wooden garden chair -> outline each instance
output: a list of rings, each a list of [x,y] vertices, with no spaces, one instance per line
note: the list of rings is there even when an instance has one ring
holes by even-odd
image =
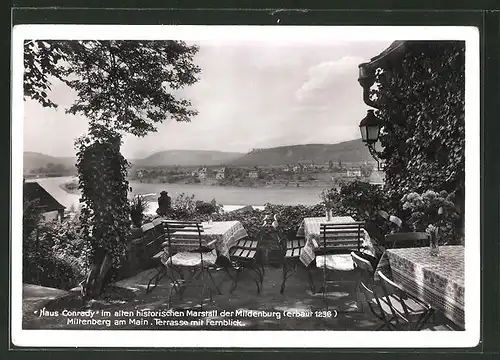
[[[388,234],[385,236],[387,247],[390,248],[399,248],[418,247],[429,246],[430,238],[429,234],[425,232],[399,232],[397,233]]]
[[[359,289],[364,297],[364,304],[368,305],[371,313],[381,322],[374,330],[389,330],[394,326],[391,324],[392,316],[383,311],[380,301],[377,294],[374,279],[374,269],[373,264],[359,253],[351,252],[351,256],[355,267],[355,271],[360,275],[359,284]]]
[[[350,253],[353,251],[360,251],[362,246],[363,226],[363,222],[353,222],[349,223],[324,223],[320,224],[320,239],[314,244],[316,248],[315,255],[316,267],[323,270],[323,283],[321,288],[326,309],[328,310],[327,289],[328,285],[333,284],[346,283],[346,281],[330,280],[328,276],[330,272],[354,272],[354,265]],[[354,289],[357,297],[357,282],[354,282]],[[353,283],[352,281],[347,283]]]
[[[241,275],[245,270],[249,270],[258,276],[256,278],[252,278],[256,285],[257,289],[257,293],[260,293],[262,288],[264,273],[263,263],[259,262],[260,246],[260,241],[257,239],[253,239],[246,237],[241,239],[233,246],[229,249],[229,256],[230,264],[226,264],[225,269],[226,273],[232,279],[231,294],[236,289]],[[233,269],[234,276],[231,275],[230,270]]]
[[[391,317],[393,330],[421,330],[433,313],[433,308],[407,293],[397,284],[390,279],[379,270],[377,274],[380,280],[382,290],[384,296],[379,297],[381,307],[384,312]]]
[[[206,281],[205,277],[208,277],[218,294],[222,294],[212,276],[211,271],[218,268],[216,264],[217,256],[214,248],[215,240],[208,243],[204,243],[202,238],[203,228],[200,222],[174,221],[163,221],[166,241],[162,244],[163,250],[160,255],[164,266],[150,281],[148,285],[148,291],[153,281],[155,287],[160,279],[166,275],[172,282],[168,301],[169,307],[174,293],[180,294],[181,301],[185,290],[188,286],[193,285],[195,281],[201,278],[203,283],[203,288],[201,294],[201,307],[203,307],[204,294],[206,289]],[[183,270],[187,269],[191,274],[190,278],[185,278]],[[212,290],[209,286],[210,301],[212,301]]]
[[[286,239],[284,242],[284,246],[283,273],[283,277],[280,292],[282,294],[284,293],[287,279],[295,274],[297,270],[297,267],[301,264],[300,257],[301,253],[306,243],[305,238],[301,237],[290,239]],[[310,267],[306,268],[308,274],[309,286],[313,294],[315,291],[314,284],[311,272],[309,271]]]
[[[161,248],[161,244],[163,243],[165,238],[164,233],[159,233],[159,229],[155,225],[154,223],[150,222],[141,226],[142,231],[143,233],[144,255],[149,261],[145,267],[158,266],[158,258],[154,256],[158,253]]]

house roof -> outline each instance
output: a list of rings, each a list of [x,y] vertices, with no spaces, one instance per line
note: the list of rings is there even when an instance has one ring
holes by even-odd
[[[24,194],[29,201],[32,201],[38,199],[39,203],[38,204],[40,208],[43,208],[44,212],[47,212],[59,210],[63,210],[66,208],[61,204],[49,193],[37,182],[25,182],[23,188]]]
[[[397,60],[402,53],[403,55],[406,48],[407,42],[399,40],[395,41],[387,48],[378,55],[372,58],[367,65],[371,68],[375,68],[380,67],[383,63],[393,61],[393,60],[397,61]]]

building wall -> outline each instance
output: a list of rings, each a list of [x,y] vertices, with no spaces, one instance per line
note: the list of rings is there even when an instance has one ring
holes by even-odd
[[[49,211],[51,212],[46,212],[42,214],[42,218],[43,217],[45,221],[60,220],[60,216],[58,211]]]

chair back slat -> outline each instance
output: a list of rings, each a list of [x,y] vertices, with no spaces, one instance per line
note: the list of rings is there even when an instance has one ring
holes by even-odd
[[[203,228],[200,222],[172,221],[164,221],[163,224],[165,228],[165,233],[167,240],[166,242],[169,249],[169,253],[172,254],[182,251],[189,251],[204,248],[202,238]]]
[[[161,219],[154,219],[152,222],[156,235],[157,238],[161,238],[160,237],[165,235],[165,229],[163,223]]]
[[[320,224],[320,238],[318,244],[321,250],[341,250],[344,252],[349,249],[360,251],[361,245],[361,239],[364,234],[363,231],[364,222],[352,222],[350,223],[324,223]]]
[[[428,246],[430,238],[429,234],[422,232],[398,232],[400,233],[387,234],[385,237],[386,243],[393,248],[416,247]]]
[[[155,243],[156,239],[155,233],[153,227],[145,226],[148,225],[149,225],[149,223],[142,226],[143,232],[143,237],[146,247],[150,247],[151,246]]]

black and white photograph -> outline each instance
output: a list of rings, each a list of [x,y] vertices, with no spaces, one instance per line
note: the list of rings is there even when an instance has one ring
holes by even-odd
[[[473,347],[479,342],[480,315],[479,144],[479,36],[476,29],[467,27],[203,26],[166,26],[24,25],[13,28],[12,190],[12,330],[14,343],[19,346],[202,347]]]

